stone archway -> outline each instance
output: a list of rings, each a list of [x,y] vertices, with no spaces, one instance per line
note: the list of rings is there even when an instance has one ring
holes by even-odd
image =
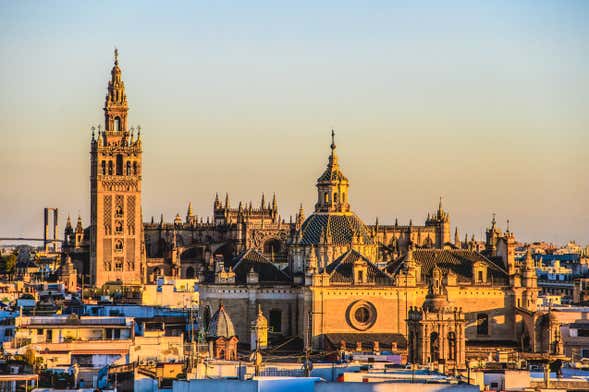
[[[269,238],[264,242],[262,246],[262,250],[265,256],[270,260],[274,262],[281,258],[283,253],[283,244],[279,239],[275,238]]]

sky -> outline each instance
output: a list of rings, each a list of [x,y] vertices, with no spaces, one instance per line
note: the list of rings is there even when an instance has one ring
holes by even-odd
[[[295,2],[57,1],[0,1],[0,237],[42,236],[42,207],[59,207],[62,232],[67,214],[89,221],[89,155],[91,126],[102,123],[104,99],[116,45],[130,108],[129,123],[143,127],[143,220],[162,214],[169,222],[177,212],[184,217],[189,200],[198,216],[211,216],[215,192],[229,193],[233,206],[240,200],[259,202],[261,193],[277,195],[280,213],[287,221],[302,202],[307,215],[312,212],[316,196],[315,181],[327,164],[331,128],[335,129],[341,167],[350,181],[350,206],[367,224],[376,221],[422,224],[441,196],[453,227],[480,239],[494,212],[502,228],[508,218],[518,240],[589,243],[589,22],[589,3],[582,1],[299,1]]]

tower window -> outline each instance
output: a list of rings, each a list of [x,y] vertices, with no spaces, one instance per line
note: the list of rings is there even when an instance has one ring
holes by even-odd
[[[126,174],[127,176],[131,175],[131,163],[132,162],[128,161],[126,163]]]
[[[123,226],[122,221],[121,223],[120,221],[115,224],[115,232],[119,234],[122,233],[123,233]]]
[[[108,163],[108,174],[111,175],[113,174],[113,163],[114,162],[110,161]]]
[[[336,193],[338,192],[334,193],[333,197],[334,203],[338,203],[338,193]]]
[[[123,271],[123,260],[122,258],[119,258],[115,259],[115,271]]]
[[[138,169],[137,162],[133,162],[133,174],[136,175],[138,174]]]
[[[115,243],[115,251],[119,253],[121,253],[123,250],[123,244],[122,240],[117,240]]]
[[[478,272],[478,282],[481,283],[483,282],[483,272],[484,271],[480,270]]]
[[[114,131],[119,132],[121,129],[121,122],[120,117],[115,117],[114,122]]]
[[[324,193],[324,203],[327,204],[328,202],[328,194],[326,193]]]
[[[116,175],[123,175],[123,156],[120,154],[119,153],[116,157]]]
[[[106,175],[106,161],[103,160],[101,163],[102,169],[102,175]]]
[[[364,277],[363,272],[364,271],[361,270],[357,271],[357,282],[359,283],[363,283]]]

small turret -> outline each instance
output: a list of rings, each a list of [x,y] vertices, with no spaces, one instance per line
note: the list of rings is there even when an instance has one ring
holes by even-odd
[[[213,207],[215,211],[221,208],[221,204],[219,199],[219,195],[220,194],[216,193]]]
[[[196,218],[193,211],[192,204],[190,201],[188,204],[186,218],[186,223],[190,224],[194,224],[196,222]]]
[[[302,203],[300,203],[299,211],[298,212],[296,216],[296,221],[297,231],[301,227],[305,219],[305,215]]]
[[[454,244],[457,248],[461,248],[461,244],[459,236],[458,227],[455,228],[454,239]]]
[[[317,180],[317,202],[315,205],[315,212],[349,212],[350,208],[348,196],[349,181],[344,175],[339,166],[336,151],[335,138],[335,131],[331,131],[332,142],[330,146],[331,150],[326,170],[323,173]]]

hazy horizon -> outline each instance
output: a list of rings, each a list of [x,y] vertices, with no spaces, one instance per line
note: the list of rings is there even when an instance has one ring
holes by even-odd
[[[315,182],[327,163],[331,128],[335,129],[341,168],[350,181],[350,207],[369,225],[378,216],[380,223],[421,224],[437,207],[439,195],[450,215],[452,233],[457,225],[462,239],[466,232],[480,238],[495,212],[501,229],[509,218],[517,240],[589,244],[589,184],[587,180],[589,132],[589,4],[584,2],[375,2],[370,4],[305,2],[281,6],[260,2],[246,4],[170,2],[39,3],[26,1],[0,3],[0,126],[3,147],[0,157],[0,236],[42,236],[42,207],[57,207],[60,211],[60,238],[69,212],[74,223],[79,211],[86,227],[89,223],[89,157],[91,125],[103,124],[103,106],[115,45],[118,49],[130,109],[129,123],[143,126],[143,217],[146,222],[162,213],[168,222],[178,213],[184,218],[189,200],[198,216],[211,216],[214,196],[228,192],[235,207],[240,199],[258,205],[262,191],[268,201],[276,192],[281,216],[287,221],[302,201],[307,216],[312,213],[316,195]]]

